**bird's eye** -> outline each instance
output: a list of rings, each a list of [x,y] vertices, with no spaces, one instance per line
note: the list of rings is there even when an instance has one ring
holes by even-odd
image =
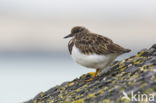
[[[76,29],[72,32],[75,33],[81,32],[80,31],[80,29]]]
[[[74,31],[76,32],[74,33],[77,33],[81,30],[78,29]]]

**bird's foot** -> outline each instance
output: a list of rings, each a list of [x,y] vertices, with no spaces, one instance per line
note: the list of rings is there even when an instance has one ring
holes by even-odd
[[[94,79],[96,76],[96,72],[91,72],[87,74],[92,77],[88,77],[90,78],[84,81],[89,82],[93,80],[94,80]]]
[[[93,77],[97,76],[96,75],[96,72],[88,72],[90,73],[87,73]]]
[[[100,71],[100,69],[96,69],[96,72],[91,72],[87,74],[91,75],[91,78],[88,80],[84,80],[88,82],[89,82],[95,79],[97,75]]]

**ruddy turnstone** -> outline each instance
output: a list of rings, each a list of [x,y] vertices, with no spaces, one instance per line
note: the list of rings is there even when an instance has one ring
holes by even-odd
[[[89,30],[84,27],[78,26],[74,27],[73,27],[70,34],[64,37],[64,38],[68,38],[71,37],[73,38],[69,41],[68,46],[69,51],[73,59],[79,64],[86,67],[91,68],[95,68],[96,70],[96,72],[94,74],[93,78],[92,78],[86,81],[90,81],[93,80],[100,71],[104,69],[112,63],[115,58],[124,53],[127,53],[131,51],[130,49],[126,49],[122,47],[117,44],[116,44],[110,39],[101,35],[94,33],[90,32]]]

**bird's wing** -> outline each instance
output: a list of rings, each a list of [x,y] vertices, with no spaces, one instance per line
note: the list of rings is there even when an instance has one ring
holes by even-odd
[[[68,44],[68,49],[70,54],[72,54],[72,49],[74,45],[74,39],[71,39]]]
[[[89,36],[84,36],[80,39],[76,40],[75,43],[76,47],[79,48],[80,51],[85,54],[93,54],[95,53],[101,55],[109,54],[114,53],[120,53],[118,54],[122,53],[120,54],[127,52],[128,52],[128,50],[114,43],[113,42],[112,40],[106,37],[96,34],[93,34]]]
[[[130,49],[126,49],[118,45],[118,44],[113,43],[111,44],[110,44],[107,46],[108,50],[112,53],[117,53],[121,54],[130,52],[131,50]]]

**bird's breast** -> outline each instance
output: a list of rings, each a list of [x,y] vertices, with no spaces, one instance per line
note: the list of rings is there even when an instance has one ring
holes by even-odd
[[[87,55],[82,53],[79,49],[80,48],[78,48],[74,45],[72,49],[72,53],[71,55],[74,61],[75,61],[79,64],[86,67],[92,68],[96,68],[103,69],[105,67],[115,59],[118,55],[113,54],[112,56],[112,54],[108,55],[101,55],[93,54]]]

